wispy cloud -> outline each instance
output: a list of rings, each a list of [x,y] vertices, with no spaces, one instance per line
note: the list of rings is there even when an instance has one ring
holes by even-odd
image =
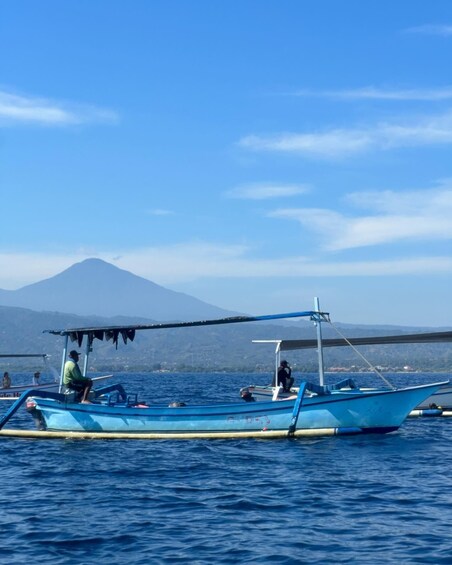
[[[405,29],[404,32],[407,33],[423,34],[428,35],[452,36],[452,25],[436,24],[427,24],[425,25],[417,26]]]
[[[339,158],[365,151],[370,148],[373,142],[373,134],[371,131],[359,130],[350,130],[336,129],[324,132],[299,134],[291,133],[284,133],[268,136],[263,136],[251,135],[243,138],[239,141],[239,145],[244,148],[254,151],[258,151],[290,153],[319,158]]]
[[[20,124],[47,126],[65,126],[76,125],[99,122],[110,123],[114,123],[118,121],[118,117],[115,112],[93,106],[58,102],[48,99],[14,94],[6,91],[0,91],[0,126]]]
[[[435,101],[448,100],[452,98],[452,86],[448,86],[433,88],[413,88],[409,89],[397,88],[380,88],[372,86],[367,86],[361,88],[340,90],[322,91],[302,90],[293,92],[293,96],[308,97],[323,97],[346,100],[358,100],[356,99],[407,101]]]
[[[174,211],[173,211],[166,209],[151,209],[147,211],[148,214],[154,216],[167,216],[174,215]]]
[[[325,242],[325,248],[329,250],[341,250],[392,243],[398,241],[452,240],[452,182],[445,182],[444,186],[435,190],[414,191],[398,193],[392,191],[355,193],[348,195],[347,199],[352,205],[372,210],[372,214],[360,216],[345,215],[329,209],[279,209],[269,214],[273,217],[295,220],[307,228],[317,233]]]
[[[95,256],[161,285],[182,284],[201,279],[262,278],[272,279],[283,277],[293,278],[359,276],[435,275],[452,274],[452,256],[441,256],[394,257],[390,259],[376,260],[340,261],[315,259],[304,256],[291,256],[266,259],[256,258],[254,249],[247,246],[214,244],[206,242],[191,242],[177,245],[129,250],[125,250],[121,253],[113,252],[92,253],[88,255],[72,254],[0,254],[0,288],[16,288],[51,277],[84,259]]]
[[[257,200],[261,200],[293,196],[305,193],[309,191],[309,186],[304,184],[263,183],[251,183],[238,186],[224,193],[229,198]]]
[[[249,150],[273,152],[291,153],[309,157],[328,159],[342,158],[372,150],[385,150],[393,148],[410,147],[452,143],[452,111],[439,115],[431,116],[399,122],[388,123],[384,122],[359,128],[343,129],[332,129],[321,132],[307,133],[283,133],[266,136],[250,135],[239,140],[239,146]]]

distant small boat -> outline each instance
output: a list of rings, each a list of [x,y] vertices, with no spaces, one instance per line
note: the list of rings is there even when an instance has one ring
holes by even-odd
[[[35,437],[70,437],[111,438],[118,437],[158,439],[166,438],[177,439],[199,438],[258,437],[264,438],[333,435],[367,433],[387,433],[398,429],[412,409],[446,382],[439,382],[400,389],[383,389],[364,391],[360,389],[332,391],[328,394],[306,395],[307,383],[302,383],[295,397],[279,402],[242,402],[185,405],[171,402],[164,405],[146,405],[138,400],[137,395],[127,394],[122,385],[116,384],[93,391],[90,403],[76,403],[71,396],[44,391],[26,391],[10,408],[0,421],[0,435],[27,435]],[[69,338],[80,346],[85,343],[84,375],[88,364],[88,357],[95,340],[111,340],[117,347],[120,336],[125,343],[133,340],[137,331],[263,321],[285,318],[309,317],[319,329],[322,322],[329,321],[329,313],[321,312],[317,306],[316,310],[254,317],[244,316],[201,321],[144,325],[110,326],[49,330],[52,334],[65,337],[62,360],[66,359]],[[39,431],[10,430],[2,429],[25,402]]]
[[[58,373],[53,369],[56,377],[53,381],[36,383],[25,385],[13,385],[0,388],[0,400],[12,401],[19,398],[23,392],[31,388],[35,390],[52,391],[57,391],[59,386]],[[35,353],[31,354],[19,353],[0,353],[0,359],[41,359],[46,366],[49,357],[47,354]],[[48,373],[52,373],[52,369],[48,366]]]
[[[44,391],[58,391],[59,383],[43,383],[39,385],[34,385],[12,386],[9,388],[0,388],[0,400],[9,401],[15,400],[19,398],[22,393],[30,389]]]
[[[0,388],[0,401],[11,401],[19,399],[23,393],[31,389],[35,391],[41,391],[58,392],[60,385],[59,376],[55,369],[51,367],[48,367],[48,373],[54,373],[55,377],[53,381],[45,382],[40,382],[39,384],[17,385],[8,387]],[[46,364],[50,355],[44,354],[15,354],[0,354],[0,359],[9,359],[18,358],[23,359],[30,358],[41,358]],[[103,376],[95,377],[92,379],[96,382],[111,378],[114,375],[107,375]]]
[[[29,390],[37,391],[41,391],[58,392],[60,386],[59,382],[54,382],[42,383],[38,385],[30,385],[12,386],[8,388],[0,388],[0,401],[10,401],[17,400],[25,392]],[[113,377],[113,375],[102,375],[104,376],[94,377],[92,380],[96,383]]]
[[[445,411],[452,411],[452,386],[444,385],[438,389],[438,391],[433,394],[426,399],[415,408],[421,410],[430,409],[435,409],[439,408]]]

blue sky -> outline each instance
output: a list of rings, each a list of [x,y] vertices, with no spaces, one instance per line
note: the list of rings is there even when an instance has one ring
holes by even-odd
[[[312,308],[315,295],[334,320],[348,323],[451,326],[452,216],[452,3],[448,0],[425,1],[243,0],[220,1],[2,0],[0,7],[0,164],[1,201],[0,288],[13,289],[47,278],[86,258],[95,256],[171,289],[185,292],[222,308],[258,315]]]

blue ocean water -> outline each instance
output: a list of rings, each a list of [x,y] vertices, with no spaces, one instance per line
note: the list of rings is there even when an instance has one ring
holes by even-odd
[[[408,419],[399,431],[391,434],[308,439],[151,441],[139,440],[38,440],[2,438],[0,464],[2,478],[0,524],[0,564],[95,564],[99,563],[135,565],[177,563],[209,564],[214,563],[280,564],[305,563],[417,563],[450,564],[452,560],[452,455],[451,444],[452,418],[420,419]],[[122,379],[145,400],[237,400],[239,387],[250,384],[267,384],[268,377],[224,373],[212,375],[132,374]],[[404,384],[443,380],[443,375],[393,375]],[[12,427],[29,427],[32,418],[20,412]],[[6,411],[8,404],[1,403],[0,410]],[[370,377],[359,375],[360,383]]]

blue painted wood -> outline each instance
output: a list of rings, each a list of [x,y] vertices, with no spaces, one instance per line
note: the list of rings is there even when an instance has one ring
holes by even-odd
[[[166,405],[153,405],[148,407],[130,406],[127,402],[83,404],[65,403],[53,398],[35,398],[36,409],[40,412],[48,430],[100,432],[149,433],[232,432],[273,430],[326,429],[361,430],[365,433],[391,431],[398,428],[415,406],[439,387],[442,382],[396,390],[346,391],[332,391],[329,395],[308,397],[301,394],[295,399],[289,400],[262,402],[219,403],[206,405],[192,405],[171,407]]]
[[[305,392],[307,384],[306,382],[302,382],[301,386],[300,386],[296,401],[295,402],[293,411],[292,415],[292,419],[289,428],[289,434],[293,434],[296,428],[297,423]]]
[[[0,429],[2,429],[5,425],[25,402],[29,397],[40,397],[57,400],[61,402],[64,400],[64,395],[58,393],[54,393],[47,391],[41,391],[34,389],[28,389],[14,402],[3,416],[0,421]]]

